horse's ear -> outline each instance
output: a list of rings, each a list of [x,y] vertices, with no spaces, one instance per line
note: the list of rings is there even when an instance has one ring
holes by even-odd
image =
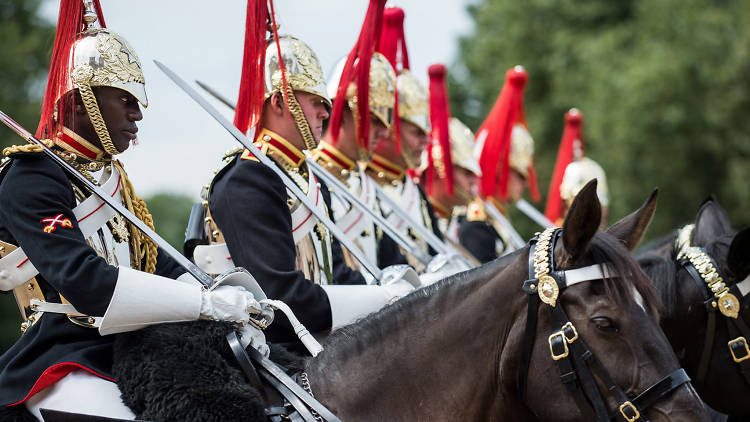
[[[750,228],[745,228],[734,237],[730,246],[727,258],[728,267],[737,280],[742,280],[750,274]]]
[[[691,244],[694,246],[705,246],[713,239],[722,235],[731,233],[732,231],[730,220],[726,212],[714,197],[712,195],[704,201],[699,209],[696,219],[695,227]]]
[[[650,195],[644,204],[638,209],[617,222],[607,229],[607,233],[612,235],[623,243],[625,247],[632,252],[641,240],[648,226],[652,220],[656,207],[658,195],[658,188],[655,188]]]
[[[574,262],[584,254],[591,240],[598,229],[601,221],[601,206],[596,193],[597,180],[593,179],[587,183],[575,197],[563,224],[563,244],[566,251],[570,256],[571,262]]]

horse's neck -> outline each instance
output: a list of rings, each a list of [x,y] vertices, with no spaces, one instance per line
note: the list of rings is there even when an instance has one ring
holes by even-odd
[[[446,414],[446,407],[469,402],[483,402],[487,408],[478,411],[493,412],[488,405],[497,393],[497,362],[511,325],[520,310],[521,285],[527,274],[525,259],[520,259],[490,278],[483,272],[468,272],[448,283],[442,284],[428,296],[409,302],[397,312],[385,309],[361,330],[353,330],[345,341],[339,341],[341,336],[318,357],[308,363],[307,371],[315,394],[338,411],[344,413],[349,409],[357,409],[357,420],[364,414],[372,414],[374,419],[386,417],[383,408],[401,415],[412,411],[421,414]],[[417,401],[421,402],[421,407],[408,410]]]

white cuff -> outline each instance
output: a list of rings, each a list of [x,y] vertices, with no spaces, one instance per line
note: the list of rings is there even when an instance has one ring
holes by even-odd
[[[172,322],[194,321],[199,318],[201,308],[202,288],[192,283],[174,280],[125,267],[119,267],[119,275],[112,298],[99,328],[100,335],[105,335],[137,330],[153,324]]]
[[[227,246],[226,243],[218,243],[220,244],[204,245],[200,245],[196,246],[193,252],[193,258],[196,265],[209,274],[220,274],[235,267]]]
[[[322,287],[328,296],[329,302],[331,307],[332,323],[332,330],[348,325],[369,314],[377,311],[389,303],[389,295],[382,286],[372,285],[323,285]]]

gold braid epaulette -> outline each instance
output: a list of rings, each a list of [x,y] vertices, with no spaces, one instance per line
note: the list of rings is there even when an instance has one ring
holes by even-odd
[[[8,147],[4,148],[2,152],[3,156],[7,157],[14,154],[21,153],[38,153],[43,151],[44,149],[41,145],[35,144],[27,144],[23,145],[15,145]],[[53,141],[46,139],[41,141],[48,147],[51,148],[53,145]]]

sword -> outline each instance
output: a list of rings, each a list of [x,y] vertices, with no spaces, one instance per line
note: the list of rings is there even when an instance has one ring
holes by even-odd
[[[294,182],[269,158],[264,154],[241,132],[217,110],[173,71],[159,61],[153,60],[157,67],[161,70],[179,87],[229,132],[239,142],[263,164],[270,168],[282,181],[287,189],[305,205],[319,221],[324,224],[339,241],[362,265],[378,281],[382,279],[382,271],[375,265],[369,261],[362,251],[353,244],[350,240],[328,217],[325,212],[318,209]]]
[[[160,248],[170,256],[206,287],[210,287],[214,281],[210,276],[185,257],[154,231],[134,215],[118,201],[106,193],[98,186],[91,182],[64,160],[56,154],[46,145],[35,137],[6,114],[0,110],[0,120],[12,130],[32,144],[38,145],[43,148],[43,152],[103,201],[154,242]]]
[[[420,249],[413,241],[391,227],[387,222],[384,217],[362,203],[360,199],[349,190],[347,186],[329,172],[323,168],[316,162],[308,158],[307,163],[314,173],[323,179],[329,186],[333,186],[337,189],[336,194],[343,196],[345,200],[360,210],[364,212],[389,236],[401,246],[410,254],[414,256],[422,263],[427,264],[431,261],[431,256]],[[362,176],[367,178],[367,175]]]
[[[236,105],[231,101],[207,85],[198,80],[195,81],[198,86],[199,86],[219,101],[225,105],[233,110],[236,108]]]
[[[383,217],[364,205],[357,197],[352,194],[346,186],[315,162],[308,159],[308,165],[314,170],[315,174],[324,179],[329,186],[335,186],[345,196],[347,201],[361,210],[365,211],[381,228],[385,232],[409,253],[425,264],[429,263],[431,258],[424,252],[412,241],[396,231],[388,225],[387,221]],[[216,91],[203,82],[196,80],[196,84],[219,101],[233,110],[237,107],[233,102]],[[440,248],[430,244],[436,251],[440,251]],[[388,205],[393,205],[398,206],[394,203]],[[440,241],[435,236],[435,240]]]
[[[504,229],[510,237],[509,242],[511,247],[515,250],[524,247],[526,243],[523,239],[511,224],[509,220],[499,211],[495,205],[488,201],[485,201],[485,207],[490,217],[496,220],[503,230]]]
[[[547,228],[557,227],[557,225],[553,223],[534,207],[525,200],[520,198],[515,204],[518,209],[527,216],[542,227]]]

